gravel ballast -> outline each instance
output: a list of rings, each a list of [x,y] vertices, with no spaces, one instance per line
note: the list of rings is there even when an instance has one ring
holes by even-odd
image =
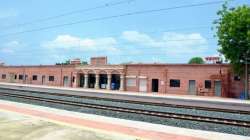
[[[21,99],[13,97],[1,96],[0,95],[1,99],[2,99],[25,103],[38,105],[57,108],[62,109],[79,112],[89,113],[94,114],[112,117],[125,119],[141,121],[154,123],[159,124],[174,126],[187,128],[203,130],[220,132],[224,133],[235,134],[239,135],[250,136],[250,128],[225,125],[219,124],[215,124],[203,122],[191,121],[175,119],[167,118],[163,118],[151,116],[141,115],[129,113],[110,111],[97,109],[81,107],[78,107],[66,105],[43,102],[27,100],[28,99]],[[139,106],[135,104],[136,105],[131,105],[129,106],[128,103],[114,103],[109,101],[109,103],[106,101],[99,100],[97,101],[81,99],[77,99],[70,97],[66,98],[62,98],[69,101],[73,100],[79,102],[92,102],[90,103],[98,102],[95,104],[111,104],[116,106],[120,106],[133,107],[142,109],[142,107],[149,109],[149,110],[153,109],[157,109],[153,107],[152,108],[148,108],[148,105]],[[63,97],[55,97],[46,95],[46,98],[58,99]],[[35,96],[35,93],[32,93],[32,96]],[[172,108],[172,112],[176,110]],[[187,112],[185,113],[190,113],[185,109]],[[37,94],[40,98],[41,96]],[[176,111],[180,111],[182,110],[178,110]],[[26,93],[29,94],[30,96],[30,93]],[[21,94],[24,95],[24,93]],[[222,114],[225,115],[227,114]]]

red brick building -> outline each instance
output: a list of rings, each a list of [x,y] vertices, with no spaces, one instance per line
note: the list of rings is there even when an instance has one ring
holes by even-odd
[[[134,64],[112,65],[107,64],[107,57],[97,57],[93,58],[92,57],[89,65],[81,65],[79,59],[72,61],[70,65],[51,65],[29,66],[0,66],[0,82],[22,83],[29,84],[70,87],[79,88],[91,88],[107,90],[120,90],[140,92],[154,92],[164,94],[183,94],[207,96],[238,97],[243,90],[243,79],[233,74],[231,70],[230,65],[226,64]]]

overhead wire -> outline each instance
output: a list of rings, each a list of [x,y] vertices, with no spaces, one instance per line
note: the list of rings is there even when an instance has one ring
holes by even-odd
[[[40,31],[57,28],[67,26],[83,23],[87,23],[97,21],[112,19],[117,18],[128,16],[139,15],[151,13],[155,13],[160,12],[167,11],[171,10],[184,8],[197,7],[209,5],[212,5],[222,3],[225,1],[221,0],[220,1],[216,1],[201,3],[194,4],[190,4],[178,6],[164,8],[156,9],[147,10],[143,10],[132,12],[125,13],[116,15],[100,17],[89,19],[85,20],[87,19],[77,21],[60,24],[48,26],[40,27],[41,28],[36,28],[28,30],[18,32],[14,32],[5,34],[1,34],[0,37],[0,38],[7,37],[9,36],[22,34],[27,33]]]
[[[111,7],[123,4],[130,3],[134,1],[137,1],[135,0],[123,0],[119,1],[116,1],[105,3],[104,4],[93,7],[82,9],[80,9],[72,11],[67,12],[52,16],[44,17],[45,18],[36,19],[32,21],[25,22],[16,24],[14,25],[10,25],[6,27],[4,27],[4,30],[13,28],[22,26],[29,25],[37,23],[39,23],[47,21],[54,20],[59,18],[68,16],[80,13],[82,13],[95,10],[105,8]]]

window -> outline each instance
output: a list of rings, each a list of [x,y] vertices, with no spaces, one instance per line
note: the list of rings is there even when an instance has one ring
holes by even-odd
[[[236,81],[240,81],[241,80],[240,76],[234,76],[234,80]]]
[[[205,80],[205,87],[206,89],[210,89],[211,87],[211,80]]]
[[[127,79],[126,85],[129,87],[137,86],[136,85],[136,79],[134,78],[131,78]]]
[[[180,80],[176,79],[170,79],[170,87],[180,87]]]
[[[23,80],[23,75],[19,75],[19,80]]]
[[[72,81],[74,84],[75,80],[75,76],[73,76]]]
[[[37,75],[33,75],[32,79],[35,81],[36,79],[37,81]]]
[[[17,75],[14,75],[14,79],[17,79]]]
[[[49,76],[49,81],[54,81],[54,76]]]
[[[2,74],[2,79],[6,79],[6,74]]]

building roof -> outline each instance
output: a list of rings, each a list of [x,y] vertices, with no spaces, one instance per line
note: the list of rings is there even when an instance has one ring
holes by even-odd
[[[121,64],[119,65],[115,64],[99,65],[3,65],[1,66],[0,64],[0,67],[13,68],[21,68],[25,67],[29,68],[36,67],[66,67],[66,68],[70,67],[74,67],[79,69],[80,68],[97,68],[101,67],[106,68],[112,68],[110,67],[116,68],[120,68],[124,66],[219,66],[228,67],[231,65],[229,64],[189,64],[173,63],[136,63],[132,64]]]
[[[26,67],[26,68],[41,67],[77,67],[74,65],[3,65],[5,66],[0,66],[0,67],[11,68],[21,68]]]
[[[184,64],[180,63],[138,63],[136,64],[125,64],[123,65],[132,66],[143,66],[141,65],[146,66],[225,66],[227,67],[231,65],[229,64],[186,64],[182,63]]]

